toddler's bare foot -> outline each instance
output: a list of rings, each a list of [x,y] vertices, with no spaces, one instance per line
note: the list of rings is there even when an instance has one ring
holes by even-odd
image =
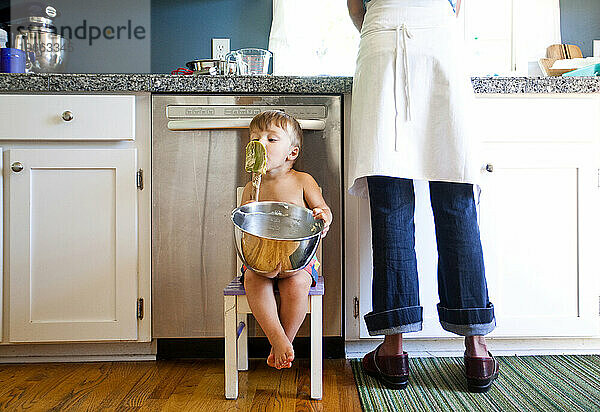
[[[294,359],[294,352],[293,347],[285,335],[281,339],[273,343],[272,352],[274,363],[274,367],[278,369],[285,368],[290,368],[292,363]],[[269,359],[267,359],[267,363],[269,363]]]
[[[267,358],[266,362],[268,366],[276,368],[275,362],[275,358],[273,353],[273,349],[271,349],[271,351]],[[288,362],[287,361],[287,366],[283,366],[286,367],[291,367],[291,362],[293,362],[295,355],[292,348],[292,351],[286,353]]]
[[[271,347],[271,351],[267,358],[266,362],[268,366],[275,368],[275,359],[273,354],[273,350]]]

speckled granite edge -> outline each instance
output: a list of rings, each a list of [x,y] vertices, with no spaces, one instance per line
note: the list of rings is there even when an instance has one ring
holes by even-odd
[[[48,75],[48,91],[54,92],[71,91],[84,91],[105,92],[120,91],[145,92],[150,90],[151,84],[151,80],[148,75],[140,74],[99,74],[59,75]]]
[[[0,92],[142,92],[205,93],[275,93],[298,94],[336,94],[349,93],[352,88],[352,77],[324,76],[303,77],[299,76],[210,76],[155,74],[2,74],[0,76]]]
[[[229,93],[280,93],[303,94],[331,94],[350,93],[352,86],[352,77],[306,77],[284,76],[203,76],[185,75],[181,76],[165,75],[151,75],[150,92],[206,92],[211,93],[220,92]]]
[[[166,93],[271,93],[294,94],[335,94],[350,93],[352,89],[352,77],[334,76],[212,76],[154,74],[0,74],[0,92],[143,92]],[[600,93],[600,78],[592,77],[473,77],[471,80],[475,94],[527,94]]]
[[[48,77],[44,75],[16,74],[0,74],[0,91],[10,91],[8,92],[17,91],[25,91],[29,92],[38,91],[47,91],[48,87]]]
[[[600,78],[594,77],[474,77],[471,79],[475,94],[542,94],[565,93],[596,93],[600,92]]]

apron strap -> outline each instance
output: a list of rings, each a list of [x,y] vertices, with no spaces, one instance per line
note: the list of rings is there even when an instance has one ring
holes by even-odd
[[[404,91],[406,103],[404,121],[407,122],[411,121],[410,81],[407,48],[407,38],[413,38],[405,23],[395,28],[396,36],[396,46],[395,69],[395,83],[394,92],[396,120],[395,125],[396,129],[395,146],[395,151],[399,151],[398,142],[398,116],[399,118],[398,97],[399,93],[398,88],[399,83],[397,78],[400,72],[400,43],[402,40],[402,60],[404,76]]]

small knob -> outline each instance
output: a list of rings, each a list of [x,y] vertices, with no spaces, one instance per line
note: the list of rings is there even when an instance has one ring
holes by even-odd
[[[67,110],[62,113],[62,119],[67,122],[72,120],[73,119],[73,115],[72,112]]]
[[[485,169],[487,172],[492,173],[494,170],[493,164],[486,164]]]
[[[11,166],[11,169],[15,172],[21,172],[23,170],[23,166],[22,163],[18,162],[13,162]]]

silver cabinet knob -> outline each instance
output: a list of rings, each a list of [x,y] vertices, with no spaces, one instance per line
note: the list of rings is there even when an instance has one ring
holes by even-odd
[[[72,112],[67,110],[62,113],[62,116],[61,116],[64,121],[71,121],[74,117]]]
[[[13,162],[11,166],[11,169],[15,172],[20,172],[23,170],[23,166],[21,162]]]
[[[494,171],[494,167],[493,164],[486,164],[485,166],[485,170],[490,173],[492,173]]]

